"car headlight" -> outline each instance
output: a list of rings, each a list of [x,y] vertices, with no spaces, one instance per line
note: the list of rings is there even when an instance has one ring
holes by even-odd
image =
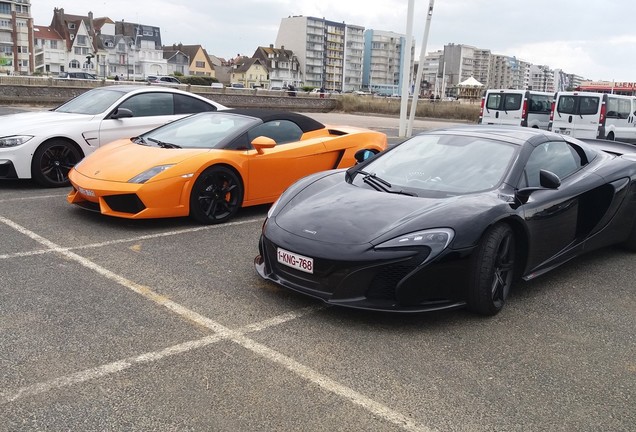
[[[9,136],[0,138],[0,148],[4,148],[15,147],[23,144],[33,138],[33,136],[23,135],[18,135],[14,136]]]
[[[156,166],[145,171],[128,180],[129,183],[136,183],[141,184],[146,182],[153,177],[175,165],[176,164],[168,164]]]
[[[424,262],[430,261],[442,252],[450,243],[454,236],[454,231],[449,228],[438,228],[410,233],[399,236],[378,245],[376,249],[406,248],[421,247],[426,247],[430,249],[430,253]]]

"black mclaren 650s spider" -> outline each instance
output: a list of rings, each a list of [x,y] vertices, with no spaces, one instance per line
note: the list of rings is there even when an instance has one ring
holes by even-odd
[[[636,146],[610,141],[577,139],[536,129],[479,125],[450,128],[421,133],[346,170],[333,170],[310,175],[290,186],[271,208],[264,224],[255,265],[260,277],[334,305],[385,311],[418,312],[465,307],[479,314],[494,315],[501,310],[515,278],[530,280],[589,250],[622,243],[628,250],[636,250]]]

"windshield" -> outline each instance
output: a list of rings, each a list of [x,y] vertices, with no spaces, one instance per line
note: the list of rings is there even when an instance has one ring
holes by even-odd
[[[240,135],[246,131],[250,125],[259,125],[261,121],[252,117],[220,112],[207,112],[190,116],[173,122],[142,135],[146,141],[177,145],[182,148],[217,148],[230,138]]]
[[[96,115],[105,111],[126,93],[125,91],[102,88],[90,90],[72,99],[54,110],[56,112]]]
[[[470,136],[458,135],[427,135],[416,136],[377,158],[364,167],[364,171],[373,174],[391,184],[393,189],[412,191],[418,196],[442,196],[467,194],[494,188],[500,184],[516,152],[516,146],[505,142]],[[360,185],[365,184],[363,175],[357,175],[354,179],[355,184]]]

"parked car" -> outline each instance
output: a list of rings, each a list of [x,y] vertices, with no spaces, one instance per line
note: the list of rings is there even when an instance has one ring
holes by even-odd
[[[488,89],[482,98],[479,118],[478,123],[492,125],[505,125],[520,126],[547,130],[550,116],[551,103],[554,97],[554,93],[524,90],[504,89]]]
[[[200,96],[179,90],[152,86],[108,86],[92,89],[50,111],[30,112],[0,116],[0,179],[33,179],[42,186],[57,187],[68,185],[68,171],[85,156],[91,153],[101,145],[120,138],[134,136],[192,113],[225,109],[222,105]]]
[[[84,72],[60,72],[57,77],[57,78],[64,79],[78,79],[93,80],[97,80],[99,79],[96,75]]]
[[[217,82],[212,82],[211,84],[211,88],[219,89],[223,89],[225,87],[223,83]]]
[[[122,139],[98,150],[72,169],[69,176],[73,189],[68,196],[69,202],[107,215],[133,219],[189,216],[204,224],[222,223],[228,220],[242,207],[271,203],[292,183],[305,175],[328,169],[349,167],[355,163],[354,154],[360,150],[376,153],[387,148],[386,134],[365,129],[343,126],[325,125],[309,117],[297,113],[279,112],[269,109],[235,109],[231,110],[197,114],[171,123],[133,138]]]
[[[529,281],[585,252],[617,243],[636,251],[636,158],[633,145],[599,140],[583,141],[537,129],[517,127],[477,125],[436,130],[420,134],[346,170],[334,170],[310,175],[291,186],[270,209],[262,230],[255,266],[261,276],[280,285],[334,305],[385,311],[421,312],[466,307],[479,314],[496,315],[504,305],[513,281],[520,277]]]
[[[181,84],[181,82],[176,78],[172,76],[154,75],[149,75],[146,77],[146,81],[153,84]]]
[[[550,116],[549,131],[580,138],[593,138],[624,141],[629,142],[636,142],[636,97],[632,96],[587,92],[564,92],[557,92]]]

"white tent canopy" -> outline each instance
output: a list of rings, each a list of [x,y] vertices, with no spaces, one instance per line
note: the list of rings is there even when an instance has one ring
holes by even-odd
[[[461,82],[457,85],[460,87],[483,87],[485,86],[478,81],[472,76],[471,77],[462,82]]]

